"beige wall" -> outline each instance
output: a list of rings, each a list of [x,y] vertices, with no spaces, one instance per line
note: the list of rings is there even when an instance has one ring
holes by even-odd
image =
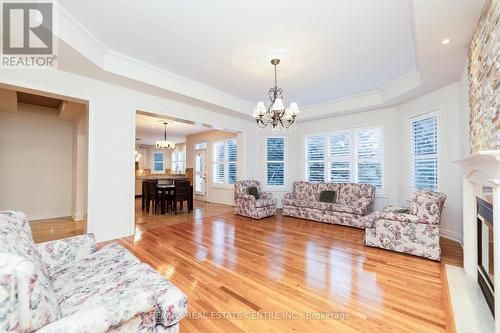
[[[31,220],[65,216],[70,216],[72,212],[72,178],[73,164],[72,160],[73,130],[73,122],[52,117],[22,112],[0,112],[0,209],[20,210],[26,213]]]
[[[87,203],[87,189],[88,177],[87,173],[88,155],[88,120],[84,105],[78,104],[82,108],[80,111],[80,116],[73,121],[73,141],[72,162],[73,166],[72,189],[72,216],[74,220],[82,220],[86,219]]]
[[[215,130],[188,136],[186,137],[186,168],[194,168],[194,145],[201,142],[207,142],[207,177],[208,181],[206,201],[231,205],[234,204],[233,189],[234,189],[233,185],[214,184],[212,174],[213,150],[213,143],[217,141],[232,138],[237,138],[237,133]],[[241,179],[242,167],[243,162],[241,156],[243,157],[241,140],[238,138],[238,180]],[[189,180],[194,184],[194,179]]]

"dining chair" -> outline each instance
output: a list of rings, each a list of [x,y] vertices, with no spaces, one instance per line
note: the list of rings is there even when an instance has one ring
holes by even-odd
[[[190,195],[190,184],[188,180],[176,180],[175,183],[175,188],[171,197],[173,206],[174,213],[177,214],[177,202],[180,202],[180,207],[182,211],[183,208],[183,201],[187,201],[188,210],[188,214],[190,211],[190,207],[189,203]]]
[[[151,208],[154,211],[156,199],[156,195],[155,190],[158,180],[154,179],[143,180],[143,209],[145,208],[148,214]],[[153,207],[150,206],[152,205]]]

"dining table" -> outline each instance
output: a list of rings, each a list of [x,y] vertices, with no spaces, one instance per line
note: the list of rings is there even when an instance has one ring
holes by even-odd
[[[169,195],[175,197],[175,184],[156,184],[157,193],[159,193],[161,197],[160,198],[161,203],[160,208],[161,215],[166,214],[166,206],[167,196]],[[193,210],[193,187],[194,186],[190,185],[190,190],[188,204],[188,210],[191,211]]]

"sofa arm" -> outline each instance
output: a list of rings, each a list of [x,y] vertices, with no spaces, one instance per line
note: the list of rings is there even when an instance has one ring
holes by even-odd
[[[285,193],[283,198],[286,199],[294,199],[294,193],[292,192],[287,192],[289,193]]]
[[[124,293],[114,293],[110,291],[109,295],[103,295],[95,300],[94,304],[79,309],[70,315],[54,321],[38,330],[37,333],[80,333],[84,332],[103,333],[111,331],[116,328],[127,326],[127,322],[138,317],[148,317],[146,323],[153,328],[155,324],[157,310],[154,303],[155,295],[151,292],[138,287],[136,291],[128,290]]]
[[[262,199],[273,199],[273,194],[269,192],[262,192],[259,194],[259,198]]]
[[[366,228],[371,228],[377,220],[389,220],[407,223],[421,223],[418,217],[413,215],[407,214],[398,213],[390,212],[383,212],[377,211],[363,217],[363,222]]]
[[[246,200],[255,201],[255,197],[253,195],[247,194],[239,194],[237,198],[238,199],[242,199]]]
[[[392,212],[406,210],[409,212],[410,210],[410,208],[405,206],[390,205],[386,205],[383,210],[383,212]]]
[[[41,256],[44,263],[48,269],[62,264],[66,264],[73,261],[82,259],[96,251],[96,244],[94,235],[90,233],[86,234],[37,244],[36,247]]]

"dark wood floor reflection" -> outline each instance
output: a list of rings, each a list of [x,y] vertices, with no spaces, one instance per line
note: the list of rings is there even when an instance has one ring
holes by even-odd
[[[187,294],[189,299],[189,317],[181,322],[181,332],[442,332],[450,330],[452,314],[449,305],[447,285],[443,282],[445,271],[442,263],[363,246],[363,230],[279,216],[257,221],[234,215],[232,207],[220,205],[196,203],[194,212],[170,216],[144,215],[139,209],[136,219],[136,235],[118,240],[142,260],[150,264]],[[457,243],[443,240],[443,262],[460,265],[460,248]]]

